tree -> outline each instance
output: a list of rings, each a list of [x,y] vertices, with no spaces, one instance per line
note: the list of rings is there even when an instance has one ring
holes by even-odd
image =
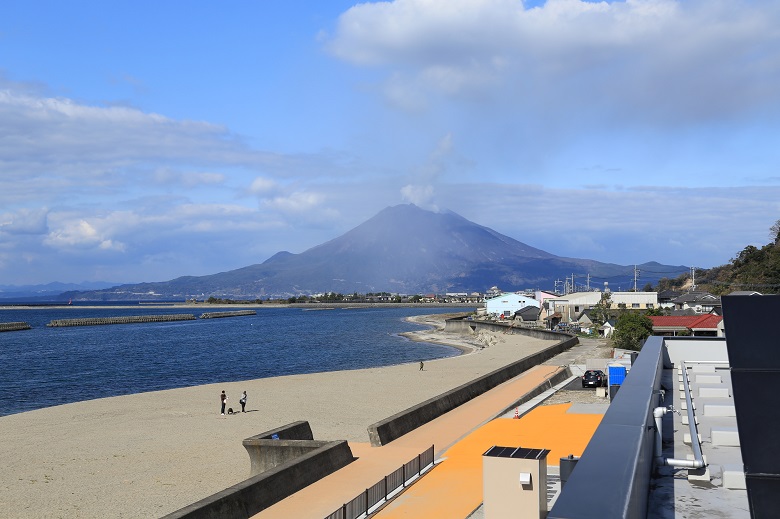
[[[649,283],[646,283],[642,289],[643,292],[651,292],[653,291],[653,287],[652,283],[648,282]]]
[[[618,319],[613,337],[615,347],[625,349],[639,351],[645,339],[652,334],[652,321],[645,315],[635,312],[623,312]]]
[[[591,318],[594,324],[603,325],[610,317],[610,309],[612,304],[610,292],[603,292],[599,302],[591,308]]]
[[[775,245],[780,245],[780,218],[770,227],[770,237]]]

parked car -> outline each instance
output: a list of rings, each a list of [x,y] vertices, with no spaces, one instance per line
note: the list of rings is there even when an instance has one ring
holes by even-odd
[[[603,371],[599,370],[587,370],[582,377],[582,388],[591,387],[603,387],[607,386],[607,377]]]

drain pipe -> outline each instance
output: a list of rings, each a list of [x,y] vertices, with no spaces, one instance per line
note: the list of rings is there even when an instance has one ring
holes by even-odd
[[[691,440],[691,445],[693,452],[694,460],[681,460],[668,458],[664,458],[662,454],[662,419],[666,412],[671,410],[681,414],[671,406],[667,407],[656,407],[653,412],[656,428],[655,457],[656,464],[660,466],[665,465],[684,468],[692,468],[696,469],[703,468],[707,465],[704,460],[701,450],[690,391],[687,369],[684,362],[681,361],[681,368],[683,375],[684,390],[685,394]]]
[[[662,454],[662,417],[669,411],[675,410],[664,407],[656,407],[653,412],[656,427],[655,450],[655,461],[657,466],[670,466],[684,468],[692,468],[697,469],[702,468],[706,465],[702,457],[692,460],[687,460],[668,458],[664,458]],[[695,437],[691,440],[698,443],[698,438]]]

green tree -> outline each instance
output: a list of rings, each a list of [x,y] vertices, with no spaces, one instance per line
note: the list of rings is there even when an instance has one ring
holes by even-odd
[[[611,296],[611,292],[603,292],[599,302],[591,308],[591,318],[594,323],[600,326],[604,324],[610,317],[610,309],[612,305]]]
[[[645,315],[650,316],[662,316],[667,315],[667,313],[664,308],[660,307],[656,307],[648,310],[647,311]]]
[[[614,346],[619,348],[639,351],[645,339],[652,334],[652,321],[646,316],[637,312],[625,312],[620,315],[616,324],[616,328],[613,336]]]

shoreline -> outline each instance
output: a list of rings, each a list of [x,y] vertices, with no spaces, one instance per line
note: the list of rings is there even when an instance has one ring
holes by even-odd
[[[78,402],[0,417],[0,457],[6,462],[2,479],[4,513],[14,517],[160,517],[244,480],[249,474],[249,459],[240,441],[255,434],[299,420],[309,421],[316,440],[346,440],[355,445],[368,446],[367,426],[546,347],[551,341],[516,335],[489,333],[481,337],[446,333],[437,327],[405,334],[411,341],[421,337],[426,343],[438,335],[438,342],[462,350],[460,355],[427,361],[422,372],[414,362],[383,367],[286,376],[188,387]],[[229,396],[228,407],[235,407],[242,390],[248,393],[247,413],[220,417],[218,394],[224,389]],[[417,316],[417,324],[443,323],[448,314]]]
[[[190,309],[199,308],[204,309],[208,308],[261,309],[295,308],[314,310],[377,308],[478,308],[479,303],[280,303],[272,302],[259,304],[255,303],[237,304],[181,303],[159,303],[151,302],[147,303],[141,302],[133,304],[117,301],[104,304],[79,304],[53,303],[30,304],[24,303],[0,303],[0,310],[38,310],[61,309],[101,309],[105,308],[128,309],[141,308],[162,309],[179,308]]]

